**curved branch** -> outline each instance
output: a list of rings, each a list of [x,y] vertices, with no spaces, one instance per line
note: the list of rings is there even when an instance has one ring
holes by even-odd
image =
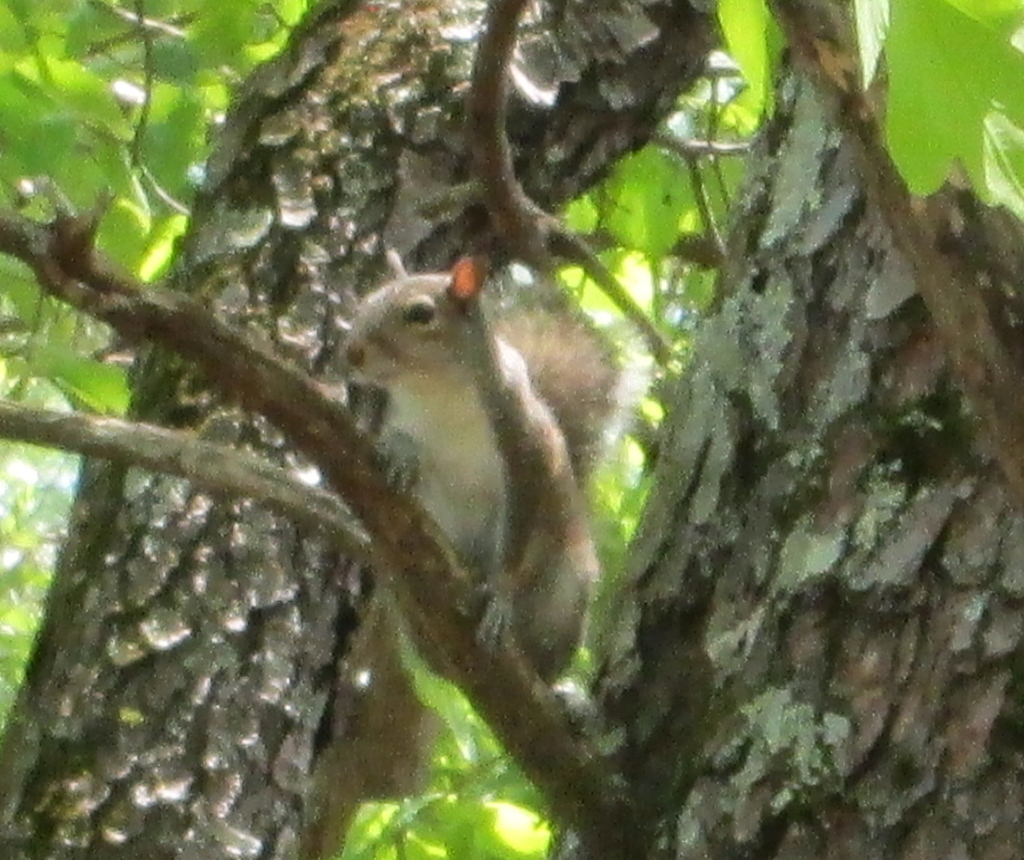
[[[474,173],[480,183],[485,205],[496,230],[513,254],[542,269],[550,268],[542,221],[550,218],[529,199],[515,176],[512,154],[506,132],[509,68],[515,43],[518,23],[528,0],[495,0],[489,4],[475,58],[467,107],[466,134]]]
[[[418,640],[427,643],[427,655],[440,655],[446,672],[467,694],[526,773],[549,800],[554,817],[574,825],[610,858],[629,857],[641,833],[636,811],[628,801],[622,781],[592,743],[573,730],[551,691],[511,648],[484,649],[478,641],[479,599],[469,579],[456,563],[439,529],[414,502],[390,488],[377,465],[372,446],[357,430],[349,413],[319,384],[185,296],[141,287],[98,258],[91,246],[94,223],[64,215],[45,227],[15,214],[0,213],[0,250],[29,264],[44,291],[113,326],[124,338],[156,342],[198,365],[221,392],[273,421],[321,471],[330,487],[346,500],[371,534],[372,565],[386,578]]]
[[[341,550],[364,561],[370,560],[370,538],[364,527],[337,496],[302,483],[285,471],[257,457],[238,452],[226,446],[199,440],[192,434],[112,418],[28,408],[0,401],[0,437],[32,444],[59,448],[143,468],[154,472],[182,477],[215,495],[250,497],[266,503],[297,522],[323,529]]]
[[[510,253],[542,271],[554,268],[553,255],[580,266],[586,274],[636,327],[656,360],[664,364],[672,351],[670,345],[629,293],[579,237],[569,231],[554,217],[546,213],[530,200],[516,177],[506,129],[509,70],[519,21],[527,0],[493,0],[485,17],[483,33],[476,53],[467,108],[466,132],[473,168],[496,234],[500,235]]]

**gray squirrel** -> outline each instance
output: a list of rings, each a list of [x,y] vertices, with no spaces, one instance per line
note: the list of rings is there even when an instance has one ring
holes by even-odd
[[[388,253],[393,278],[358,303],[344,352],[354,380],[384,389],[387,399],[380,444],[411,478],[410,489],[447,536],[464,566],[493,592],[488,622],[499,636],[507,626],[515,644],[544,681],[553,681],[565,668],[579,644],[591,590],[599,570],[588,521],[585,487],[620,409],[621,376],[609,347],[593,328],[565,305],[510,310],[478,323],[490,347],[490,356],[475,350],[468,311],[480,301],[484,274],[466,258],[447,273],[408,275],[396,254]]]
[[[627,387],[610,348],[595,330],[566,304],[523,307],[515,303],[490,317],[478,316],[483,279],[479,269],[463,259],[446,273],[408,275],[396,254],[388,255],[393,278],[358,302],[344,351],[354,382],[382,389],[387,396],[380,435],[382,449],[448,538],[462,564],[491,594],[484,638],[504,640],[505,633],[544,682],[552,683],[565,669],[579,644],[598,567],[588,521],[584,488],[624,407]],[[333,742],[318,764],[316,778],[323,808],[314,810],[304,840],[303,857],[331,856],[337,852],[360,803],[414,793],[420,788],[438,723],[419,700],[401,658],[400,627],[384,591],[376,591],[346,662],[347,688]]]

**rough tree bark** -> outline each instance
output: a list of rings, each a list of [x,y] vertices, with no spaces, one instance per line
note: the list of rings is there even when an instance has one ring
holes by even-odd
[[[622,734],[621,761],[638,802],[648,809],[666,857],[1009,858],[1024,854],[1019,698],[1024,556],[1024,519],[1000,464],[999,436],[988,436],[959,391],[973,380],[951,372],[950,349],[917,291],[915,268],[894,246],[892,211],[873,179],[883,170],[841,117],[835,100],[818,95],[809,77],[791,72],[780,85],[777,115],[763,134],[732,231],[719,311],[704,325],[691,370],[673,400],[652,495],[632,557],[636,560],[600,684],[611,722]],[[1013,354],[1013,310],[1024,245],[1019,225],[961,192],[935,198],[950,216],[934,259],[978,275],[973,289],[989,303],[992,336],[1003,336],[1001,345],[974,341],[977,352]],[[808,45],[821,33],[802,31]]]
[[[41,633],[0,754],[0,851],[6,857],[289,857],[296,851],[316,733],[354,624],[361,579],[323,540],[250,502],[218,503],[182,481],[92,462],[84,467],[69,540],[59,564]],[[337,349],[346,308],[378,275],[385,242],[402,252],[412,267],[440,267],[465,250],[494,246],[482,209],[471,196],[451,192],[467,174],[459,141],[460,89],[469,67],[469,45],[442,36],[453,15],[445,3],[360,4],[336,0],[324,4],[297,30],[282,57],[259,70],[240,91],[207,171],[175,277],[177,287],[202,298],[218,313],[262,333],[282,353],[327,382],[339,379]],[[553,11],[539,34],[557,48],[560,99],[551,109],[513,103],[509,125],[520,177],[533,199],[551,210],[592,183],[617,156],[640,145],[700,69],[712,34],[709,19],[686,2],[597,3],[568,16]],[[235,443],[293,467],[296,461],[277,429],[215,396],[179,360],[153,349],[136,365],[133,416],[174,427],[194,427],[204,438]]]
[[[937,238],[932,259],[906,241],[858,131],[798,71],[784,78],[733,225],[720,304],[699,338],[692,367],[670,404],[656,480],[605,655],[599,690],[628,789],[646,824],[636,857],[1017,857],[1024,854],[1018,687],[1024,591],[1024,525],[1006,479],[1005,435],[984,435],[960,393],[978,383],[942,308],[922,262],[956,260],[962,277],[973,272],[1006,360],[1012,363],[1021,247],[1019,227],[979,208],[970,194],[948,192],[934,202]],[[351,627],[358,579],[320,540],[250,504],[218,505],[180,482],[89,465],[41,635],[0,761],[0,848],[10,857],[288,856],[295,850],[315,732]],[[447,13],[426,3],[376,5],[372,13],[335,1],[299,30],[285,56],[252,78],[213,157],[178,279],[225,315],[247,322],[320,377],[334,379],[338,321],[353,288],[373,280],[383,240],[423,267],[445,264],[456,252],[492,244],[479,208],[456,193],[444,216],[422,209],[465,177],[454,92],[469,66],[463,49],[439,36]],[[683,3],[589,4],[559,34],[568,82],[549,112],[516,104],[510,121],[518,171],[532,197],[549,209],[582,188],[616,155],[641,142],[695,68],[708,39],[707,22]],[[138,372],[136,413],[291,459],[275,429],[221,404],[175,362],[156,352]],[[792,19],[787,31],[797,57],[821,60],[821,34]],[[565,839],[563,853],[587,856],[587,844]]]

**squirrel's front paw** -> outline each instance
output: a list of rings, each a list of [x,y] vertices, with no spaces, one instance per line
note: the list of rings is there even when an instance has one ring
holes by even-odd
[[[503,643],[507,641],[511,626],[511,607],[507,601],[497,594],[491,592],[487,597],[487,603],[477,631],[477,639],[486,649],[492,652],[501,647]]]
[[[384,443],[379,445],[377,449],[388,484],[393,488],[403,492],[411,490],[415,485],[419,477],[420,461],[419,449],[414,440],[400,434],[394,434]]]
[[[553,686],[552,691],[560,702],[572,729],[576,735],[597,738],[601,736],[605,729],[600,711],[595,701],[577,681],[570,679],[564,679]]]

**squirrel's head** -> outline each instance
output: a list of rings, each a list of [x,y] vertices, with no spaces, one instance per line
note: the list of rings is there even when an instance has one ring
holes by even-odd
[[[390,388],[416,388],[426,385],[434,385],[463,372],[458,360],[459,326],[478,299],[484,282],[482,267],[468,258],[458,261],[449,273],[408,275],[394,257],[391,261],[396,277],[365,297],[357,307],[345,346],[345,358],[355,381]]]

